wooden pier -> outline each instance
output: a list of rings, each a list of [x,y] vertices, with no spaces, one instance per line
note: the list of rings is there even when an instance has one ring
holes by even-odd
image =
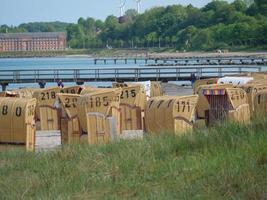
[[[253,57],[183,57],[185,58],[177,57],[111,57],[109,58],[96,58],[94,59],[94,63],[95,65],[100,64],[126,64],[130,63],[139,64],[141,63],[150,66],[162,66],[166,64],[167,65],[179,66],[192,65],[267,65],[267,59],[265,58]]]
[[[211,66],[209,67],[196,66],[192,67],[151,67],[117,68],[78,69],[74,67],[73,69],[51,69],[29,70],[0,70],[0,84],[2,87],[2,91],[6,90],[7,84],[34,83],[39,83],[40,87],[45,87],[47,82],[56,82],[57,80],[61,80],[64,82],[74,82],[80,85],[84,84],[86,82],[113,82],[118,81],[122,82],[125,81],[132,82],[152,80],[157,81],[188,81],[191,79],[191,75],[195,74],[198,79],[208,78],[213,77],[221,77],[227,75],[238,74],[244,72],[258,72],[267,70],[267,67],[261,66],[246,66],[248,67],[240,66]]]

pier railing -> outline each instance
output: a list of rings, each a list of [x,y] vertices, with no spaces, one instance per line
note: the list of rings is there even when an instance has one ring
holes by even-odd
[[[146,57],[102,57],[94,58],[94,63],[95,65],[100,64],[127,64],[131,62],[135,64],[142,62],[142,63],[152,65],[172,64],[175,65],[200,65],[234,65],[266,65],[267,63],[267,59],[263,57],[242,57],[240,56],[234,57],[228,56],[230,57],[161,57],[150,56]]]
[[[19,83],[31,83],[50,82],[54,82],[60,79],[64,82],[73,82],[80,83],[89,82],[122,81],[143,81],[150,80],[163,81],[161,80],[169,81],[190,80],[191,75],[194,74],[199,78],[220,77],[227,75],[238,74],[244,72],[255,72],[264,71],[267,67],[261,66],[246,66],[248,67],[240,66],[216,66],[204,67],[156,67],[112,68],[81,69],[76,68],[70,69],[50,69],[28,70],[0,70],[0,84]]]

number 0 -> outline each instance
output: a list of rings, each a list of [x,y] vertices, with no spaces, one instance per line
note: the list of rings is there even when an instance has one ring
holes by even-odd
[[[16,116],[19,117],[20,117],[22,112],[22,108],[21,107],[17,107],[16,110]]]

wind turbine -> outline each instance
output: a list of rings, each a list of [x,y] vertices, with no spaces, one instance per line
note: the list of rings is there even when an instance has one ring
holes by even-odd
[[[126,0],[120,0],[120,6],[119,4],[120,12],[120,17],[124,16],[125,12],[125,8]]]
[[[135,9],[137,9],[137,13],[140,14],[141,10],[141,0],[134,0],[136,3],[137,8]]]

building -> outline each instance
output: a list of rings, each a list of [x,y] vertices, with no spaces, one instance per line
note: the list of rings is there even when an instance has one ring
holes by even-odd
[[[14,33],[0,34],[0,52],[19,51],[47,51],[60,50],[64,50],[66,46],[66,37],[64,33],[58,32],[40,32],[36,33]]]

